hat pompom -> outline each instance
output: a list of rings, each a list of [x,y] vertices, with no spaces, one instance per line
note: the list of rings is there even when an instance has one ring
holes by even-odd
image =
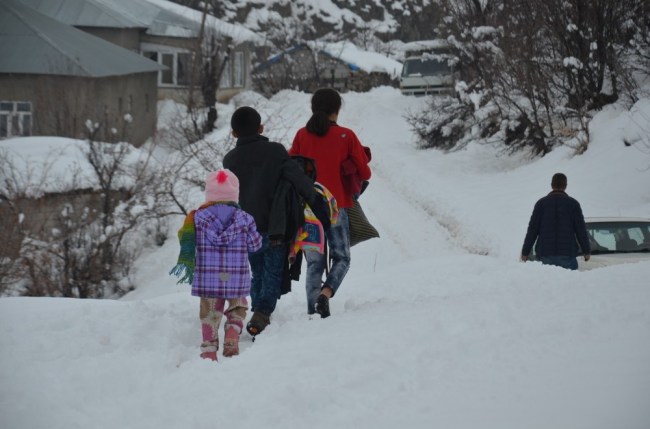
[[[216,179],[217,183],[221,184],[225,183],[228,178],[227,172],[223,170],[219,170],[216,176]]]
[[[206,201],[227,201],[238,202],[239,196],[239,183],[238,179],[233,172],[227,169],[221,169],[207,174],[205,185],[205,189]]]

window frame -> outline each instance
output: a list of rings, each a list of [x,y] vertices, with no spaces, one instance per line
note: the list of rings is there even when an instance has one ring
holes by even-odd
[[[179,70],[182,70],[182,66],[179,62],[179,56],[189,55],[189,62],[184,60],[184,64],[192,64],[194,53],[187,49],[155,44],[143,43],[140,48],[141,55],[164,66],[169,67],[169,70],[159,70],[157,78],[157,86],[167,88],[189,88],[189,74],[186,73],[187,78],[186,83],[179,83]],[[171,67],[165,63],[165,58],[169,59],[171,55]],[[169,75],[172,78],[165,82],[163,78]],[[190,67],[189,73],[192,72]],[[153,57],[155,53],[155,60]]]
[[[593,245],[594,243],[598,246],[592,250],[592,254],[605,253],[603,254],[616,253],[629,253],[626,251],[617,250],[618,240],[625,238],[631,238],[636,241],[638,245],[645,243],[650,242],[650,223],[643,221],[614,221],[600,220],[586,223],[587,232]],[[630,231],[638,231],[637,237],[630,237]]]
[[[0,100],[0,115],[6,123],[3,127],[0,127],[0,138],[6,138],[30,136],[33,134],[33,103],[30,101],[18,101]],[[13,129],[17,127],[17,132]],[[26,122],[29,125],[25,126]]]
[[[245,71],[245,61],[244,52],[240,51],[235,51],[234,54],[231,83],[233,88],[241,88],[245,87],[246,80]]]

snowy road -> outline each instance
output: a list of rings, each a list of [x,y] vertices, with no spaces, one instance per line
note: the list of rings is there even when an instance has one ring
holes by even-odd
[[[295,283],[293,292],[281,298],[269,328],[253,344],[244,339],[240,356],[215,363],[199,360],[198,300],[166,274],[179,252],[172,225],[167,243],[142,255],[136,267],[137,290],[118,301],[0,298],[0,427],[12,429],[101,429],[326,428],[567,429],[645,429],[649,428],[650,363],[650,263],[631,264],[581,273],[516,261],[533,202],[547,191],[550,175],[559,169],[569,174],[569,188],[591,212],[608,206],[601,201],[601,189],[624,188],[630,193],[615,193],[616,208],[632,215],[650,213],[650,188],[637,186],[648,181],[647,161],[634,153],[608,145],[618,138],[617,112],[603,112],[601,131],[587,155],[575,159],[563,148],[541,160],[505,157],[492,147],[472,145],[453,154],[414,150],[404,112],[420,107],[421,100],[401,96],[397,90],[385,88],[366,94],[347,94],[339,122],[356,130],[364,144],[372,146],[374,177],[361,202],[383,237],[354,247],[351,271],[331,304],[332,318],[308,319],[302,282]],[[307,95],[287,91],[268,102],[255,98],[271,131],[287,141],[306,120]],[[613,171],[609,177],[591,175],[605,167]]]

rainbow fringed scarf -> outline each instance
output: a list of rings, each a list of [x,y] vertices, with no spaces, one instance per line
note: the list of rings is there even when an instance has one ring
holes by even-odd
[[[196,247],[194,215],[199,210],[218,203],[216,202],[209,202],[202,205],[197,209],[191,211],[186,217],[181,227],[178,231],[178,235],[180,246],[180,252],[177,260],[177,264],[170,270],[169,274],[174,275],[180,278],[177,284],[186,283],[191,284],[193,280],[195,264],[195,251]]]

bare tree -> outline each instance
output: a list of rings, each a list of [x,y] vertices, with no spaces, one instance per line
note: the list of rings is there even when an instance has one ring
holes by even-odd
[[[628,0],[624,2],[573,0],[550,0],[542,4],[520,0],[442,0],[441,5],[444,17],[439,31],[450,43],[456,57],[462,85],[458,86],[459,100],[475,111],[482,134],[501,134],[505,142],[512,150],[529,149],[538,154],[547,154],[555,144],[573,144],[578,152],[587,150],[589,138],[588,124],[593,110],[619,99],[624,92],[631,101],[637,89],[631,74],[630,59],[634,46],[648,46],[638,42],[647,26],[647,4],[641,0]],[[648,48],[636,49],[636,59],[641,59]]]
[[[152,162],[151,153],[136,149],[115,137],[115,143],[94,141],[103,124],[88,122],[89,138],[81,151],[92,171],[92,177],[81,180],[81,171],[67,171],[67,176],[72,177],[69,191],[63,193],[47,194],[38,199],[23,198],[23,206],[13,206],[17,217],[33,217],[38,207],[53,215],[48,221],[46,228],[24,228],[22,222],[17,223],[23,238],[19,256],[14,262],[7,265],[7,278],[23,280],[14,284],[12,293],[27,295],[39,295],[90,298],[121,296],[133,287],[128,278],[133,262],[139,251],[153,236],[160,240],[168,201],[153,192],[171,178],[160,176]],[[23,180],[15,175],[4,176],[6,194],[2,200],[19,201],[21,196],[28,197]],[[42,176],[42,184],[54,180],[46,174]]]

